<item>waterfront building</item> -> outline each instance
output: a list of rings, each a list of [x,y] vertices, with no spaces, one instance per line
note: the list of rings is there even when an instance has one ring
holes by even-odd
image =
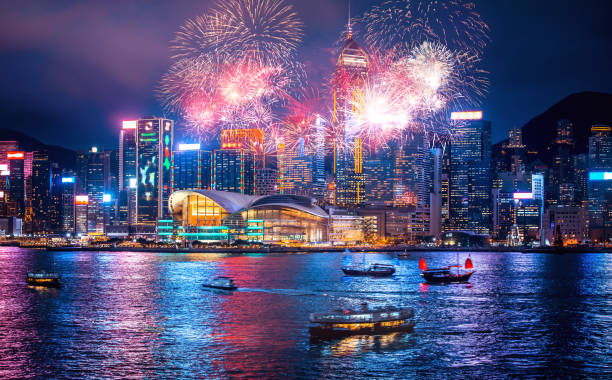
[[[87,235],[88,233],[88,195],[76,195],[74,198],[74,222],[75,228],[74,232],[76,236]]]
[[[212,152],[199,149],[201,144],[179,144],[178,149],[174,151],[172,155],[172,185],[173,191],[179,190],[196,189],[211,189],[212,185]]]
[[[224,242],[247,241],[269,244],[300,244],[327,241],[328,214],[315,204],[315,200],[305,196],[287,195],[252,196],[240,193],[210,190],[181,190],[173,193],[170,198],[169,208],[173,218],[173,234],[184,240],[197,240],[207,242]]]
[[[480,118],[465,121],[465,123],[456,127],[454,132],[457,137],[450,145],[450,167],[449,186],[450,190],[449,209],[449,222],[451,230],[458,230],[471,231],[477,234],[490,234],[490,227],[491,210],[490,204],[491,194],[491,123]]]
[[[213,157],[213,182],[212,189],[220,191],[236,192],[242,194],[251,195],[255,194],[255,171],[254,162],[255,160],[254,153],[245,149],[224,148],[214,150]]]
[[[136,223],[142,225],[155,226],[158,219],[164,219],[167,212],[166,206],[172,187],[171,181],[172,173],[171,153],[173,144],[174,124],[172,120],[152,116],[142,118],[137,121],[137,172],[136,205]]]
[[[344,209],[330,208],[329,213],[329,220],[330,224],[329,231],[329,241],[333,244],[357,244],[365,241],[364,230],[364,225],[365,217]]]
[[[557,206],[549,206],[544,216],[543,220],[544,230],[543,228],[544,241],[546,245],[555,245],[560,246],[575,245],[583,243],[588,238],[588,215],[587,210],[580,207],[556,205]]]
[[[118,190],[117,199],[118,203],[117,218],[118,225],[132,225],[136,223],[136,190],[134,186],[137,182],[137,132],[138,120],[128,120],[122,122],[122,127],[119,138],[119,161]]]

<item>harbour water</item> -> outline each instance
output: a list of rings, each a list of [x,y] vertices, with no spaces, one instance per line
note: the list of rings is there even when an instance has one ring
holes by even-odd
[[[0,378],[49,377],[225,378],[229,377],[288,378],[339,378],[548,377],[612,377],[612,254],[573,254],[471,253],[476,270],[469,284],[429,286],[422,283],[417,262],[423,255],[431,268],[455,263],[455,252],[413,253],[406,259],[385,253],[366,254],[365,261],[396,264],[398,270],[392,278],[345,277],[340,268],[348,260],[361,262],[363,254],[325,253],[260,255],[176,254],[134,252],[50,252],[12,248],[0,248]],[[365,300],[373,306],[393,305],[414,307],[416,314],[415,332],[372,337],[361,336],[327,341],[311,341],[308,332],[308,314],[340,307],[357,307]],[[25,277],[28,270],[58,271],[62,276],[61,290],[26,286]],[[220,275],[233,277],[240,289],[232,293],[207,290],[201,285],[209,279]]]

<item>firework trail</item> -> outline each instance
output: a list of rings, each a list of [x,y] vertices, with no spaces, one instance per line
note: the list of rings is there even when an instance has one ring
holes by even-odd
[[[303,34],[303,23],[298,17],[292,6],[287,4],[282,0],[231,0],[227,1],[218,1],[208,13],[188,21],[181,28],[172,42],[171,48],[174,53],[173,58],[194,57],[204,54],[219,54],[225,58],[254,60],[267,64],[277,64],[293,54],[301,41]]]
[[[411,48],[426,41],[439,42],[452,51],[464,51],[481,56],[489,40],[489,27],[475,10],[475,4],[469,0],[389,0],[380,5],[375,6],[360,19],[358,25],[364,30],[361,32],[370,46],[388,50],[403,45]]]

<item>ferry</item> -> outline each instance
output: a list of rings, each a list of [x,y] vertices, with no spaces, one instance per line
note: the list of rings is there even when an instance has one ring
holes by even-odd
[[[413,319],[414,315],[414,310],[410,308],[399,308],[391,306],[382,308],[376,308],[372,309],[368,307],[367,303],[363,303],[360,310],[337,310],[330,313],[312,313],[310,316],[311,325],[309,329],[310,334],[314,337],[325,338],[343,337],[353,335],[376,335],[397,332],[411,332],[415,324]]]
[[[206,284],[204,284],[204,287],[215,289],[226,290],[235,290],[238,288],[237,287],[232,279],[228,277],[217,277],[213,279],[213,280]]]
[[[27,284],[35,286],[43,286],[47,287],[60,288],[60,282],[61,276],[57,273],[48,273],[44,271],[37,271],[35,272],[31,272],[27,273]]]

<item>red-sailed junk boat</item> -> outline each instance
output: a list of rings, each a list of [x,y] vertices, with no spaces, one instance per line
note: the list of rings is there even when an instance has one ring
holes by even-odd
[[[427,269],[427,265],[425,260],[422,257],[419,262],[419,267],[422,271],[421,276],[429,283],[439,284],[450,283],[464,283],[468,281],[471,275],[475,272],[470,255],[469,255],[465,262],[465,269],[460,265],[451,265],[445,268]]]

